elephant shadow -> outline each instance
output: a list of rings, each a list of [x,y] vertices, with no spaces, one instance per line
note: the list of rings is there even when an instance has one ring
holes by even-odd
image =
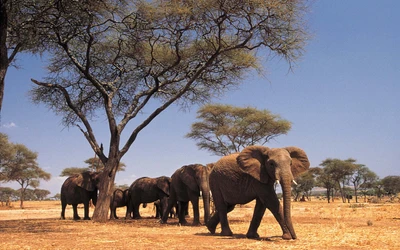
[[[194,235],[200,236],[204,236],[217,237],[222,240],[223,240],[244,239],[260,241],[274,242],[283,240],[282,239],[282,236],[279,235],[266,237],[260,237],[255,239],[251,239],[247,238],[245,234],[235,234],[231,236],[220,236],[220,234],[218,233],[213,234],[215,235],[208,233],[197,233]]]

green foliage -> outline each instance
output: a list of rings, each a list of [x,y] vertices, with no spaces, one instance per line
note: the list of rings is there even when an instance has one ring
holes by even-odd
[[[19,144],[15,144],[7,142],[6,144],[7,154],[2,154],[0,170],[1,181],[6,182],[16,181],[21,187],[20,191],[21,193],[21,208],[23,207],[23,203],[25,192],[29,186],[35,188],[39,187],[40,179],[47,180],[51,178],[50,174],[46,172],[38,166],[37,161],[38,154],[29,150],[25,145]],[[3,135],[1,140],[5,141],[5,137]]]
[[[259,110],[255,108],[249,107],[242,108],[229,105],[214,104],[210,104],[204,106],[198,110],[197,115],[198,122],[193,123],[190,132],[185,136],[197,141],[197,145],[200,149],[204,149],[216,155],[222,156],[241,151],[246,146],[257,144],[264,144],[276,137],[283,134],[287,134],[291,127],[291,123],[283,119],[267,110]]]
[[[60,175],[62,177],[67,177],[72,176],[76,174],[79,174],[83,172],[91,170],[88,168],[71,167],[63,169]]]
[[[400,176],[388,176],[384,178],[383,178],[381,183],[382,183],[383,188],[387,194],[395,195],[400,192]]]
[[[294,185],[292,189],[295,194],[295,200],[299,200],[298,199],[301,194],[303,194],[307,195],[307,197],[311,194],[311,190],[315,187],[316,183],[314,172],[313,172],[311,168],[311,171],[309,170],[299,175],[295,180],[297,184],[298,185]]]

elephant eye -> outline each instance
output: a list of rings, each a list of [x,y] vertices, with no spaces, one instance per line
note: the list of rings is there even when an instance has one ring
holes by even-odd
[[[273,161],[268,161],[268,165],[273,168],[277,167],[276,166],[276,163]]]

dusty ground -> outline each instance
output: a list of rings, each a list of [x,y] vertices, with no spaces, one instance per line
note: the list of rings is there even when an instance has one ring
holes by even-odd
[[[141,213],[144,219],[127,221],[121,219],[103,224],[86,221],[72,221],[72,206],[67,207],[66,220],[60,220],[60,201],[48,201],[44,202],[25,202],[25,209],[6,209],[0,206],[0,249],[173,249],[400,249],[400,203],[368,204],[345,204],[338,202],[329,204],[324,201],[300,202],[293,203],[292,215],[298,240],[285,241],[280,238],[281,232],[278,225],[268,210],[259,229],[260,240],[246,239],[245,235],[251,219],[253,204],[235,208],[229,215],[231,227],[234,233],[233,237],[222,237],[217,234],[212,236],[204,226],[197,227],[179,226],[176,219],[169,219],[167,225],[160,225],[157,219],[153,218],[153,206],[149,205],[146,209],[141,208]],[[121,217],[125,212],[121,208],[117,212]],[[83,216],[83,208],[78,211]]]

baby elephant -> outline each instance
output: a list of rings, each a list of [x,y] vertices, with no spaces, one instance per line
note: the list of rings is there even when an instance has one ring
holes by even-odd
[[[113,194],[110,204],[110,219],[118,219],[117,215],[116,214],[116,209],[119,207],[123,207],[128,205],[128,189],[123,190],[119,189],[116,189]]]

